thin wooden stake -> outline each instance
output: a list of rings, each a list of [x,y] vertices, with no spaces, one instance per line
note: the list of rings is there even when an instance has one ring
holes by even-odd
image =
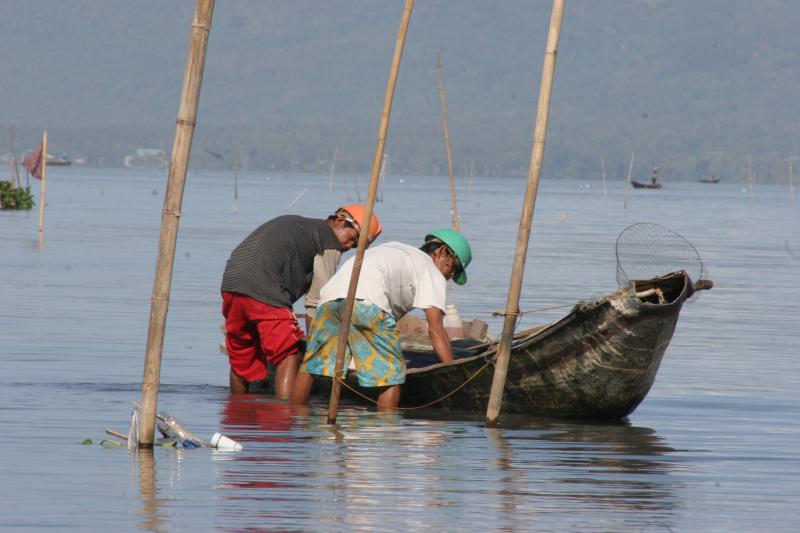
[[[238,213],[238,208],[237,204],[238,198],[238,183],[237,160],[237,146],[235,143],[232,148],[232,169],[234,180],[234,192],[233,209],[234,213]]]
[[[460,230],[460,222],[458,214],[453,167],[453,162],[449,137],[448,118],[446,104],[443,75],[443,68],[440,54],[437,50],[436,55],[436,64],[440,104],[442,113],[442,122],[448,165],[448,171],[451,195],[451,210],[452,226],[456,231]]]
[[[385,186],[385,177],[387,169],[388,163],[388,154],[384,154],[383,157],[379,173],[379,187],[380,193],[377,201],[382,203],[384,194]]]
[[[474,167],[474,161],[470,161],[469,169],[468,182],[468,192],[472,193],[472,182]]]
[[[628,173],[625,186],[624,199],[624,208],[627,208],[628,202],[628,196],[629,190],[631,186],[632,174],[633,166],[635,157],[633,152],[630,157]]]
[[[543,65],[535,128],[531,160],[522,214],[520,220],[515,256],[505,312],[504,325],[497,356],[485,422],[490,426],[496,425],[500,413],[510,356],[510,351],[519,310],[519,302],[530,233],[546,139],[549,111],[549,104],[553,81],[557,51],[564,10],[564,0],[554,0]]]
[[[47,153],[48,135],[46,130],[43,135],[41,161],[41,184],[40,207],[38,231],[40,244],[42,243],[44,232],[44,216],[46,200],[46,179]]]
[[[748,199],[749,203],[752,203],[752,184],[753,180],[752,169],[752,156],[747,154],[746,158],[748,167],[747,183],[748,187]]]
[[[9,144],[11,151],[11,156],[10,165],[13,177],[14,177],[17,188],[21,188],[21,179],[19,173],[17,157],[16,150],[14,145],[13,134],[13,125],[9,127]]]
[[[413,8],[414,0],[406,0],[394,52],[386,90],[373,163],[371,171],[371,178],[361,227],[369,229],[376,196],[380,167],[382,161],[394,94],[409,23]],[[349,286],[338,344],[335,371],[330,398],[327,422],[332,425],[336,422],[339,400],[341,392],[341,384],[339,380],[343,378],[344,357],[348,339],[350,323],[355,301],[355,296],[359,277],[367,244],[369,231],[361,231],[360,235]]]
[[[601,154],[600,162],[601,166],[601,173],[604,198],[607,199],[607,191],[606,176],[605,165],[604,154]]]
[[[332,160],[328,184],[328,193],[332,192],[333,178],[335,170],[336,162],[339,151],[338,145],[335,149]]]
[[[171,285],[177,236],[184,188],[193,135],[195,127],[207,45],[210,31],[215,0],[196,0],[189,49],[182,93],[178,114],[164,203],[160,235],[153,287],[142,388],[142,397],[138,447],[149,448],[153,447],[164,335]]]
[[[310,186],[306,186],[287,206],[285,209],[286,210],[290,209],[310,188]]]

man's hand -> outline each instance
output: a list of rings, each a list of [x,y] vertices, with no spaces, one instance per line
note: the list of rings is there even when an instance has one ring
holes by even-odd
[[[443,323],[444,312],[436,307],[432,307],[424,309],[428,325],[428,331],[432,345],[439,359],[444,363],[451,362],[453,358],[450,340]]]

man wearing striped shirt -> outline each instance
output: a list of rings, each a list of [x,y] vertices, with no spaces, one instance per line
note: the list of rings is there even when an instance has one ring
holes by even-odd
[[[231,393],[247,393],[252,382],[266,379],[268,363],[275,366],[275,394],[281,398],[288,398],[299,363],[299,354],[304,335],[293,312],[293,304],[313,286],[322,286],[332,275],[341,253],[357,246],[364,209],[363,205],[353,204],[340,208],[325,220],[290,215],[280,216],[261,225],[235,248],[227,262],[221,286],[226,334],[226,347],[230,364],[229,380]],[[373,213],[368,243],[377,237],[382,229],[377,216]]]

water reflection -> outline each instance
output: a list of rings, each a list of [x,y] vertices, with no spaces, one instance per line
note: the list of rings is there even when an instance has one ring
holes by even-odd
[[[142,449],[131,455],[138,464],[139,492],[142,520],[137,525],[139,529],[146,531],[153,531],[160,532],[168,517],[162,508],[166,502],[158,497],[156,470],[153,450]]]
[[[326,424],[326,411],[319,406],[301,413],[280,402],[259,395],[230,397],[222,407],[224,433],[244,443],[244,453],[215,453],[217,475],[223,499],[219,513],[231,529],[250,527],[268,518],[271,529],[305,527],[339,529],[345,522],[350,529],[369,528],[386,519],[399,528],[450,528],[452,520],[494,530],[510,531],[570,523],[562,517],[550,524],[556,514],[569,513],[578,503],[584,521],[588,515],[603,516],[617,527],[671,527],[680,505],[673,474],[677,464],[668,456],[676,452],[653,429],[623,423],[611,424],[521,420],[501,428],[486,428],[482,421],[420,418],[394,413],[381,413],[351,406],[340,412],[338,425]],[[461,509],[456,518],[445,511]],[[624,516],[625,523],[615,523],[615,516]]]

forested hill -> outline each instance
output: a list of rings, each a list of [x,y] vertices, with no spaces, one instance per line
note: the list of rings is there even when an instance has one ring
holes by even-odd
[[[544,172],[556,177],[597,177],[602,153],[610,176],[623,176],[631,153],[636,153],[636,175],[645,175],[653,164],[675,179],[694,179],[711,173],[741,180],[750,154],[758,179],[782,180],[788,156],[800,155],[800,2],[773,0],[607,0],[603,2],[568,0],[559,49]],[[337,169],[364,172],[370,168],[389,67],[403,5],[401,0],[217,0],[209,45],[192,166],[229,165],[231,146],[236,143],[250,169],[325,171],[336,146],[341,150]],[[0,8],[0,126],[14,125],[18,149],[31,148],[43,128],[49,129],[53,152],[88,156],[90,163],[115,165],[136,148],[171,144],[186,58],[194,2],[187,0],[2,0]],[[525,175],[528,166],[545,41],[552,3],[532,0],[416,0],[394,104],[387,147],[393,173],[446,173],[435,65],[436,50],[442,54],[453,156],[460,174],[473,162],[476,175]],[[3,130],[0,154],[8,151]]]

